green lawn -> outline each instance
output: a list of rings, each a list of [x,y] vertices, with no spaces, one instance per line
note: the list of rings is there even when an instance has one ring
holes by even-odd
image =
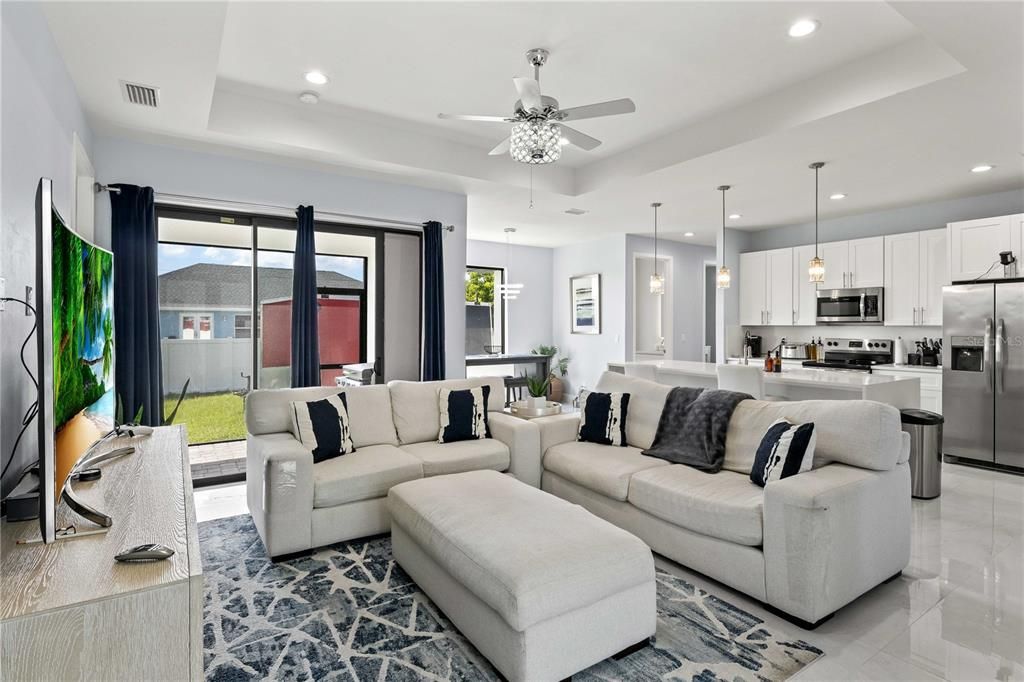
[[[175,418],[175,424],[182,424],[187,427],[189,444],[244,439],[246,434],[243,413],[243,398],[232,393],[218,393],[188,396],[184,399]],[[166,396],[164,402],[164,413],[169,415],[177,400],[177,396]]]

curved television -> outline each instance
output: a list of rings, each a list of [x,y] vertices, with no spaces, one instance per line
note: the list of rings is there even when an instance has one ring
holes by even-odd
[[[52,182],[45,178],[40,180],[36,197],[37,246],[36,294],[39,395],[38,411],[40,482],[40,526],[43,542],[52,542],[56,537],[56,509],[69,474],[85,453],[114,427],[115,406],[114,383],[113,254],[84,239],[67,226],[52,202]]]

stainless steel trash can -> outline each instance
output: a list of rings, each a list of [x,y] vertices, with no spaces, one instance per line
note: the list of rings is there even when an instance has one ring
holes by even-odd
[[[922,499],[932,499],[941,495],[942,437],[944,418],[940,414],[918,409],[905,409],[901,411],[902,430],[910,434],[911,444],[909,461],[912,481],[912,497]]]

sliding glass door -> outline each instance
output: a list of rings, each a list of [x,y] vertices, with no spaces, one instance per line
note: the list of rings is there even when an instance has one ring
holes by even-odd
[[[244,478],[244,395],[256,388],[290,387],[291,313],[295,220],[158,206],[161,346],[165,400],[164,418],[187,427],[194,478],[199,484]],[[376,352],[376,290],[376,255],[383,236],[366,229],[320,223],[316,225],[318,314],[322,385],[334,386],[343,365],[374,361]]]

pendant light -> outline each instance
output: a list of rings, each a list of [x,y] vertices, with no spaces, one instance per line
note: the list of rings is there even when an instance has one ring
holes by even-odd
[[[516,232],[516,228],[512,227],[503,228],[506,236],[505,263],[505,277],[508,281],[499,285],[499,290],[502,297],[506,300],[515,300],[523,288],[523,283],[511,283],[510,278],[510,236]]]
[[[726,238],[725,234],[726,224],[726,205],[725,192],[732,187],[727,185],[722,185],[716,189],[722,193],[722,264],[718,271],[716,279],[717,288],[723,289],[731,286],[731,275],[730,270],[726,264]]]
[[[825,265],[824,260],[818,255],[818,247],[819,243],[818,236],[819,210],[819,170],[825,165],[824,162],[814,162],[808,166],[815,171],[815,254],[809,263],[808,272],[810,283],[821,283],[825,281]]]
[[[665,280],[663,275],[658,273],[658,229],[657,214],[658,208],[662,205],[661,202],[655,202],[650,205],[654,210],[654,256],[653,273],[650,277],[649,287],[652,294],[661,295],[665,294]]]

